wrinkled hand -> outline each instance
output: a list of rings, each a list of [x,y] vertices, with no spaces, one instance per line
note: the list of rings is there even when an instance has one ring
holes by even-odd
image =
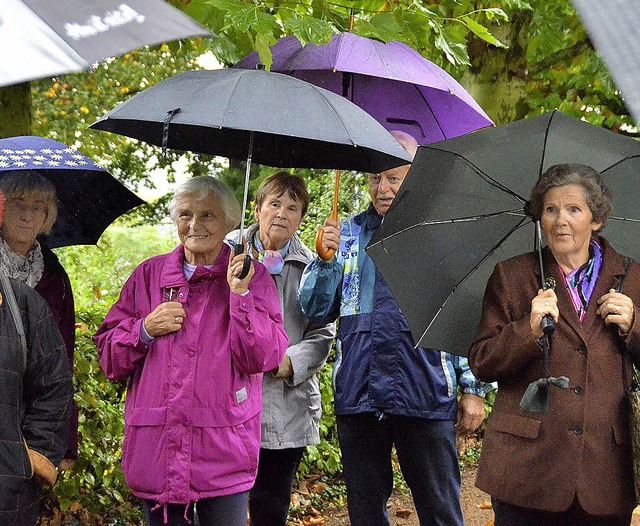
[[[617,325],[622,334],[628,334],[633,324],[634,318],[634,305],[632,300],[627,296],[621,293],[615,291],[615,289],[611,289],[608,293],[599,298],[596,302],[600,305],[596,313],[604,319],[606,325],[613,324]]]
[[[241,253],[235,256],[232,250],[230,255],[227,273],[227,278],[231,291],[237,294],[245,294],[249,289],[249,284],[255,273],[254,261],[251,261],[250,269],[246,277],[240,280],[237,276],[241,273],[244,263],[246,252]]]
[[[331,250],[336,251],[339,249],[340,241],[340,222],[329,218],[323,223],[323,233],[322,246],[325,251]]]
[[[273,376],[276,378],[291,378],[293,375],[293,370],[290,357],[286,354],[285,354],[281,363],[279,366],[274,372]]]
[[[162,303],[143,320],[144,327],[149,336],[156,337],[178,331],[181,327],[186,315],[185,311],[181,303],[177,302],[166,302]]]
[[[530,326],[531,327],[534,339],[537,340],[543,336],[543,333],[541,323],[545,315],[550,315],[557,324],[559,317],[559,312],[557,304],[557,297],[553,289],[544,290],[540,289],[536,297],[534,297],[531,303]]]
[[[472,433],[481,425],[485,417],[484,400],[482,397],[471,394],[463,394],[460,399],[458,406],[456,427],[458,436],[461,436]]]

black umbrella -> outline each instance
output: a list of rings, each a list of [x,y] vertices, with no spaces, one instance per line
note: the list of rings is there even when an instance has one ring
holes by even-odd
[[[200,26],[187,16],[163,0],[3,0],[0,12],[0,47],[3,51],[0,60],[0,87],[88,69],[93,63],[143,47],[196,36],[214,36],[210,32]]]
[[[251,161],[275,167],[321,168],[337,168],[369,172],[379,172],[408,163],[410,158],[391,135],[373,117],[341,96],[301,80],[285,75],[258,70],[221,69],[189,72],[172,77],[136,95],[90,126],[95,129],[110,131],[165,147],[227,157],[247,161],[240,240],[243,229]]]
[[[144,202],[103,169],[97,166],[92,160],[66,145],[53,140],[32,136],[23,136],[0,140],[0,177],[16,171],[36,171],[50,180],[55,185],[58,201],[58,216],[51,232],[47,237],[47,245],[52,248],[71,245],[88,244],[95,244],[106,228],[118,217]]]
[[[543,115],[419,148],[409,173],[377,234],[366,249],[383,275],[407,319],[417,345],[444,350],[465,356],[475,334],[482,310],[482,300],[487,281],[496,263],[534,248],[535,227],[523,208],[537,179],[549,166],[560,163],[580,163],[589,165],[601,172],[614,197],[614,213],[606,228],[607,238],[621,253],[640,259],[640,208],[637,203],[640,192],[640,142],[567,116],[557,110]]]

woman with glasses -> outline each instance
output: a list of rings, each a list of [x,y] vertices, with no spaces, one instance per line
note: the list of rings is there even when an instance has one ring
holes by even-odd
[[[44,240],[52,228],[57,216],[57,200],[55,187],[47,178],[33,170],[16,170],[0,178],[0,189],[6,198],[4,224],[0,230],[0,272],[35,289],[46,301],[51,310],[66,347],[69,364],[73,368],[75,336],[75,313],[73,295],[69,278],[56,256],[46,245]],[[74,408],[69,437],[68,449],[60,466],[61,470],[69,469],[77,458],[77,409]]]

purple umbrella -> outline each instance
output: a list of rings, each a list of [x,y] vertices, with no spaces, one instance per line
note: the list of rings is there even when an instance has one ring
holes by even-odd
[[[271,70],[292,75],[344,96],[365,110],[389,130],[402,130],[412,135],[422,145],[457,137],[493,124],[490,118],[457,81],[442,69],[405,44],[396,41],[385,43],[357,36],[351,33],[333,35],[331,42],[320,46],[310,43],[303,47],[295,36],[281,38],[271,49],[273,60]],[[234,67],[252,69],[259,61],[258,53],[252,52]]]

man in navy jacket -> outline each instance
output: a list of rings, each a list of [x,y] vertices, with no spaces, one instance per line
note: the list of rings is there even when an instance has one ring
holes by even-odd
[[[349,515],[352,526],[389,526],[386,504],[393,488],[391,456],[395,446],[403,475],[411,490],[421,525],[463,526],[460,502],[460,478],[455,440],[457,427],[460,434],[470,433],[480,425],[484,417],[484,398],[489,386],[474,379],[465,358],[430,349],[415,348],[408,324],[382,277],[364,249],[379,226],[409,170],[407,165],[383,173],[369,175],[370,206],[366,211],[341,223],[328,219],[324,225],[323,248],[336,250],[334,258],[327,262],[316,257],[305,269],[299,292],[300,307],[311,320],[322,321],[340,320],[337,345],[337,355],[333,376],[335,408],[347,493]],[[416,154],[417,142],[404,132],[391,132],[410,155]],[[457,402],[458,382],[462,391],[461,401]]]

